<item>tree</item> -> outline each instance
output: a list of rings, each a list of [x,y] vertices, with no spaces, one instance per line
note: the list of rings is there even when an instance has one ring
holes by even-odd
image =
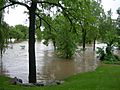
[[[91,39],[91,42],[94,38],[94,43],[97,38],[97,36],[96,38],[97,34],[94,34],[98,32],[98,25],[100,17],[101,17],[102,11],[101,1],[100,0],[94,1],[96,0],[79,0],[79,2],[73,2],[77,5],[71,4],[72,8],[72,10],[70,7],[69,12],[69,13],[72,19],[74,19],[77,25],[79,25],[79,30],[81,30],[76,32],[80,33],[80,39],[81,37],[80,41],[81,40],[80,42],[82,42],[83,50],[85,50],[85,45],[87,42],[88,37],[90,41]],[[90,36],[90,34],[91,33],[94,35]]]
[[[19,30],[20,29],[15,27],[17,26],[13,27],[10,27],[8,34],[9,32],[9,37],[10,41],[12,38],[16,39],[16,41],[19,41],[25,39],[25,35],[27,34],[25,34]]]
[[[7,41],[9,34],[8,36],[9,25],[5,22],[3,20],[0,26],[0,53],[1,51],[0,55],[2,56],[3,52],[4,52],[6,47],[7,47],[8,41],[8,39]]]
[[[0,11],[10,6],[22,5],[23,6],[27,8],[28,9],[29,17],[29,83],[36,83],[36,64],[35,60],[36,62],[35,57],[35,32],[36,26],[35,28],[36,22],[36,15],[41,19],[39,20],[47,23],[48,22],[43,19],[41,15],[36,12],[39,12],[44,15],[45,15],[44,9],[45,10],[51,11],[50,10],[51,8],[55,6],[60,8],[60,10],[61,8],[64,15],[65,16],[69,19],[70,23],[71,21],[66,10],[67,8],[63,6],[63,5],[60,0],[53,0],[51,1],[47,0],[43,1],[39,0],[24,0],[23,2],[16,0],[6,0],[6,4],[3,5],[5,6],[1,8]],[[39,4],[39,8],[37,7],[38,5],[36,4]],[[71,0],[71,2],[75,2],[73,1]],[[67,3],[64,3],[64,0],[63,3],[65,4]],[[67,2],[69,1],[67,0],[66,0]],[[40,12],[41,11],[43,12]]]
[[[48,44],[49,39],[50,40],[52,41],[54,46],[57,53],[57,55],[62,56],[60,57],[71,58],[72,56],[72,54],[73,56],[76,50],[77,46],[76,47],[77,43],[76,45],[78,39],[77,36],[78,36],[77,33],[74,32],[74,28],[70,28],[70,23],[66,20],[64,16],[60,14],[61,15],[56,16],[53,20],[49,20],[50,23],[50,21],[53,23],[51,23],[54,28],[51,28],[51,30],[49,30],[49,27],[45,26],[45,28],[43,32],[44,32],[43,37],[44,35],[45,42],[43,43]]]
[[[6,43],[7,45],[7,40],[6,40],[8,35],[7,30],[8,29],[7,26],[8,26],[6,22],[3,22],[3,12],[0,12],[0,54],[2,57],[2,54],[5,48]],[[4,6],[5,1],[3,0],[1,0],[0,4],[0,8]]]
[[[106,14],[103,21],[102,19],[101,26],[101,30],[100,28],[101,32],[100,33],[102,42],[106,44],[107,44],[105,51],[102,49],[98,50],[101,51],[98,53],[101,53],[101,58],[100,59],[102,60],[113,61],[111,62],[120,60],[118,57],[119,56],[114,55],[113,50],[113,46],[115,46],[117,42],[118,38],[117,30],[116,25],[116,21],[111,18],[112,13],[110,9],[107,13],[107,16]]]
[[[90,26],[90,30],[88,32],[87,38],[91,39],[89,40],[92,41],[93,41],[93,49],[95,52],[95,48],[96,40],[100,39],[99,38],[99,24],[101,23],[100,20],[102,19],[104,12],[104,11],[101,5],[101,1],[99,0],[96,2],[97,1],[92,1],[91,4],[91,12],[92,10],[91,15],[92,17],[90,23],[91,23]]]
[[[23,34],[23,38],[20,38],[26,40],[28,37],[28,27],[23,25],[16,25],[15,28],[16,30],[21,32]]]
[[[119,41],[120,35],[120,6],[117,10],[117,12],[118,16],[116,21],[117,23],[117,33],[119,37],[118,38],[118,47],[120,50],[120,39]]]
[[[104,29],[104,34],[102,35],[101,33],[102,41],[108,45],[109,46],[113,45],[116,41],[117,37],[117,34],[116,23],[111,17],[112,13],[111,10],[109,10],[104,21],[104,25],[106,25],[101,29]],[[103,32],[102,31],[102,33],[103,33]]]

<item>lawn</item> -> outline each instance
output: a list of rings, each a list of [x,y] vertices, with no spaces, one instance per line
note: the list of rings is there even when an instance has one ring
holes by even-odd
[[[94,71],[90,72],[82,73],[75,75],[72,76],[68,78],[66,78],[64,83],[60,85],[53,86],[49,86],[33,87],[27,87],[16,85],[10,85],[9,80],[9,78],[8,77],[0,76],[0,90],[120,90],[120,65],[113,65],[107,64],[103,64]]]

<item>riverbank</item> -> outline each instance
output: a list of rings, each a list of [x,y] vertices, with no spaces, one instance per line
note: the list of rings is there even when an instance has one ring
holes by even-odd
[[[25,90],[23,89],[30,90],[120,90],[120,65],[113,65],[103,64],[94,71],[90,72],[83,73],[71,76],[72,77],[67,78],[63,84],[54,86],[49,86],[33,87],[26,87],[18,85],[12,85],[9,83],[9,79],[8,77],[0,76],[0,90]]]

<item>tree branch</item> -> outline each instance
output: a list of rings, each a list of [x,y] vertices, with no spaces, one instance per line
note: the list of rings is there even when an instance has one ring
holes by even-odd
[[[13,4],[16,4],[26,7],[29,11],[30,7],[26,4],[18,1],[12,0],[8,0]]]
[[[12,6],[16,4],[26,7],[29,11],[30,7],[26,4],[18,1],[8,0],[12,3],[11,4],[4,6],[1,8],[0,7],[0,11],[1,11],[6,8],[10,6]]]
[[[56,29],[49,24],[46,20],[41,17],[40,17],[38,13],[36,13],[36,14],[39,19],[39,20],[43,20],[48,26],[51,32],[51,28],[55,30],[56,32]]]
[[[53,5],[57,7],[59,7],[63,10],[68,9],[64,7],[59,3],[60,2],[56,3],[45,1],[37,1],[37,3],[44,4],[42,3],[46,4]]]
[[[39,3],[44,4],[42,3],[46,4],[44,3],[51,5],[53,5],[59,7],[63,10],[63,16],[64,14],[65,18],[66,16],[69,21],[72,27],[73,25],[73,23],[69,16],[66,12],[67,12],[66,9],[68,9],[64,7],[58,2],[59,3],[54,3],[46,1],[37,1],[37,3]]]
[[[59,3],[57,4],[58,3],[54,3],[46,1],[37,1],[37,3],[42,3],[40,4],[45,3],[51,5],[53,5],[61,7]]]
[[[51,30],[51,26],[50,25],[47,21],[40,17],[38,13],[36,13],[36,14],[40,21],[41,20],[42,20],[48,25],[50,30]]]
[[[13,6],[15,4],[10,4],[5,6],[1,8],[0,7],[0,11],[1,11],[10,6]]]

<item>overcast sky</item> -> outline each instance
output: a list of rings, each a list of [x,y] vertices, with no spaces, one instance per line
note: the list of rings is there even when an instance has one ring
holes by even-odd
[[[19,24],[21,24],[28,25],[28,21],[27,20],[28,17],[25,13],[24,15],[24,11],[27,9],[23,8],[25,7],[19,6],[18,7],[14,9],[10,9],[9,12],[9,14],[5,14],[5,18],[4,19],[9,25],[13,26]],[[111,7],[113,14],[113,18],[117,18],[118,14],[117,16],[116,11],[117,10],[119,6],[120,8],[120,0],[102,0],[102,3],[103,7],[105,10],[106,11],[110,10]]]
[[[111,9],[112,9],[113,14],[112,18],[116,19],[118,16],[116,11],[120,6],[120,0],[102,0],[102,4],[105,11],[107,11]]]

